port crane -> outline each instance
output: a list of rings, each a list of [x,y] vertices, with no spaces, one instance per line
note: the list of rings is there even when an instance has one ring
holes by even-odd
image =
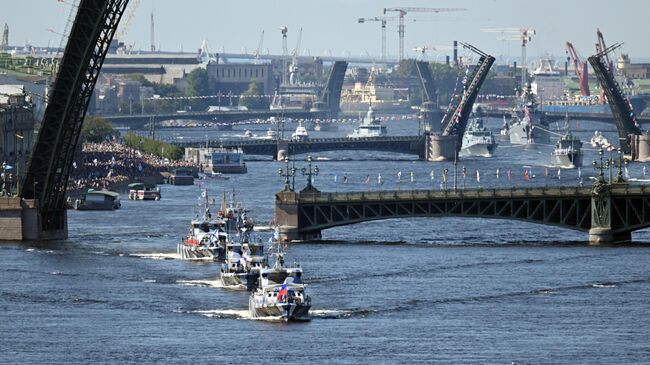
[[[405,26],[405,17],[407,13],[420,12],[427,12],[438,13],[447,12],[466,11],[466,8],[435,8],[413,7],[396,7],[394,8],[384,8],[383,11],[384,16],[388,12],[397,12],[399,16],[399,26],[398,30],[399,40],[399,61],[401,62],[404,58],[404,48]]]
[[[292,86],[299,82],[299,75],[298,58],[300,51],[301,44],[302,38],[302,28],[300,28],[299,31],[296,46],[292,52],[292,62],[290,66],[289,73],[290,71],[289,82]]]
[[[516,40],[521,41],[521,87],[522,93],[526,88],[527,79],[526,56],[526,47],[528,43],[532,41],[532,36],[536,34],[536,30],[531,28],[488,28],[486,29],[481,29],[481,32],[490,33],[501,33],[501,37],[497,38],[498,40],[507,41]]]
[[[287,60],[288,52],[287,39],[288,27],[286,26],[282,26],[278,29],[281,31],[282,37],[282,61],[281,84],[285,84],[287,80]]]
[[[573,63],[576,75],[578,77],[580,90],[582,96],[590,96],[590,92],[588,78],[588,65],[586,61],[583,62],[579,56],[571,42],[566,41],[566,47],[568,56],[568,60]]]

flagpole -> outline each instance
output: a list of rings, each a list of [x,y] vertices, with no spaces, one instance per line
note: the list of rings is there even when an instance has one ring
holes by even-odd
[[[457,143],[457,141],[456,140],[455,147],[454,166],[454,191],[456,194],[457,190],[457,182],[458,164],[458,151],[456,147]]]

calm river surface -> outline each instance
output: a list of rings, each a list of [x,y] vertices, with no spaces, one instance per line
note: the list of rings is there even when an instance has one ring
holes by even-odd
[[[200,191],[197,185],[185,187],[162,186],[163,199],[158,202],[130,202],[123,194],[122,209],[112,212],[69,212],[70,239],[52,244],[9,243],[0,245],[0,363],[281,363],[364,363],[627,364],[650,363],[650,245],[650,230],[633,234],[636,245],[588,247],[585,233],[560,228],[505,220],[447,218],[386,220],[324,230],[323,241],[289,245],[288,260],[302,263],[313,304],[312,322],[283,324],[252,320],[247,315],[248,293],[219,288],[217,264],[174,260],[175,245],[185,233]],[[314,180],[317,187],[325,191],[438,188],[444,167],[453,172],[453,164],[418,161],[412,157],[370,152],[318,153],[320,173]],[[530,150],[500,145],[493,159],[465,159],[458,164],[468,168],[467,186],[476,186],[476,170],[480,171],[482,187],[521,185],[579,185],[578,171],[550,169],[547,177],[545,167],[551,147]],[[284,164],[271,161],[250,161],[248,174],[232,176],[229,181],[207,181],[203,183],[213,196],[235,189],[257,223],[266,226],[273,216],[274,193],[283,186],[277,171]],[[413,122],[396,121],[388,123],[391,134],[408,134],[418,129]],[[586,186],[595,172],[589,165],[597,153],[588,149],[580,175]],[[203,137],[205,130],[166,130],[161,134]],[[628,175],[643,179],[643,164],[631,164]],[[305,177],[296,178],[297,189],[304,187]],[[522,177],[527,168],[533,178],[527,182]],[[347,125],[337,135],[349,133],[353,128]],[[254,133],[263,134],[268,126],[260,126]],[[382,156],[381,161],[369,161],[370,156]],[[435,169],[435,180],[431,183],[430,170]],[[384,184],[376,184],[380,173]],[[578,134],[588,141],[589,133]],[[266,242],[268,233],[259,233]],[[489,125],[497,129],[498,120]]]

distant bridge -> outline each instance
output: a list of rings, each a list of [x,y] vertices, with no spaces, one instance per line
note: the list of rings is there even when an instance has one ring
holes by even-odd
[[[568,114],[569,120],[579,120],[594,121],[615,124],[614,116],[609,113],[575,113],[553,112],[545,112],[546,117],[549,122],[553,122],[564,121]],[[505,116],[508,120],[512,116],[510,111],[486,110],[484,112],[485,116],[493,118],[501,118]],[[650,116],[637,116],[637,121],[641,124],[650,124]]]
[[[309,187],[298,193],[287,189],[276,194],[275,218],[284,240],[300,240],[319,239],[324,229],[374,220],[417,217],[445,217],[452,216],[519,220],[573,229],[589,233],[590,243],[630,241],[632,231],[650,227],[650,187],[621,184],[608,185],[601,179],[592,187],[576,188],[572,187],[542,188],[481,189],[450,191],[419,190],[411,191],[374,191],[343,193],[322,192]]]
[[[328,118],[328,111],[288,110],[258,110],[242,111],[239,110],[235,111],[193,112],[143,114],[123,115],[103,116],[101,117],[109,121],[114,125],[127,126],[134,128],[139,128],[150,122],[159,123],[163,121],[174,120],[185,120],[210,121],[220,123],[230,123],[252,119],[267,119],[271,117],[282,118],[305,119],[324,119]]]
[[[280,140],[245,140],[215,141],[173,142],[178,146],[183,148],[192,147],[196,148],[207,147],[241,148],[247,155],[269,155],[275,158],[280,154],[292,156],[299,154],[314,152],[349,150],[382,151],[411,154],[424,158],[426,141],[424,136],[395,136],[393,137],[338,138],[313,138],[303,142]]]

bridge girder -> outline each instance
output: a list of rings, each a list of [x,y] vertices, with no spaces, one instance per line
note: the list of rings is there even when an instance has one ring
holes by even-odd
[[[301,204],[299,211],[298,221],[304,225],[306,231],[318,231],[329,228],[369,221],[386,219],[420,217],[469,217],[516,220],[551,225],[583,231],[588,231],[591,223],[591,201],[589,197],[586,199],[569,198],[556,200],[544,199],[528,199],[522,198],[509,200],[505,199],[492,201],[484,200],[434,201],[391,202],[383,202],[360,204],[336,204],[324,206],[320,205]]]
[[[347,193],[308,192],[276,195],[276,221],[295,236],[319,236],[321,231],[329,228],[376,220],[419,217],[466,217],[515,220],[556,226],[591,233],[595,229],[604,229],[614,236],[629,236],[630,232],[650,227],[650,187],[631,187],[624,185],[613,185],[611,193],[607,193],[607,211],[601,212],[598,207],[601,195],[593,195],[592,187],[576,188],[552,188],[473,190],[455,192],[426,190],[416,191],[390,191]],[[594,215],[605,214],[606,220],[599,222],[604,217],[594,219]]]

